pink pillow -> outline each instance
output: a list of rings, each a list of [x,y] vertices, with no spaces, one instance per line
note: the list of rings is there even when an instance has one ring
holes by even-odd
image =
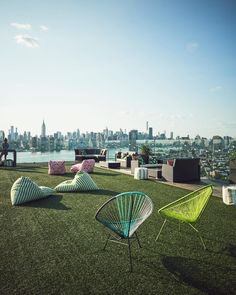
[[[174,162],[174,160],[167,160],[167,164],[171,166],[173,166]]]
[[[86,159],[88,160],[83,160],[82,163],[76,164],[72,166],[70,170],[75,173],[79,171],[83,171],[89,173],[89,172],[93,172],[95,164],[95,160],[93,159]]]
[[[49,161],[48,164],[48,174],[52,175],[55,174],[65,174],[66,172],[65,165],[65,161],[63,160],[55,160],[53,161]]]

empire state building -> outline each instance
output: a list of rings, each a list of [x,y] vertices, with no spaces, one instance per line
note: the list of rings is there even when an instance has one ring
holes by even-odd
[[[41,137],[46,137],[46,126],[44,121],[43,119],[43,123],[41,129]]]

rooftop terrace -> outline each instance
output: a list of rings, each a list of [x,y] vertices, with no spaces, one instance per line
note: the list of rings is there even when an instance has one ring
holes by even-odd
[[[155,238],[162,224],[162,220],[158,213],[159,208],[189,192],[193,187],[178,187],[151,180],[141,181],[135,180],[130,175],[97,167],[91,176],[100,189],[99,191],[74,193],[59,193],[44,199],[13,207],[10,201],[10,189],[15,180],[21,176],[28,176],[38,184],[53,187],[64,180],[73,178],[73,174],[69,173],[62,176],[48,176],[47,171],[47,165],[20,165],[15,168],[0,168],[0,255],[1,259],[0,268],[0,294],[7,294],[187,294],[236,294],[236,266],[235,213],[236,207],[224,205],[221,198],[212,196],[197,227],[199,228],[207,247],[204,251],[199,240],[189,228],[183,225],[180,233],[175,225],[171,224],[164,230],[159,240],[155,243]],[[94,218],[97,209],[109,198],[121,192],[134,190],[144,192],[153,200],[154,210],[152,214],[138,230],[142,246],[140,250],[135,242],[132,246],[132,253],[134,268],[134,272],[130,274],[127,248],[121,245],[109,244],[106,251],[102,250],[106,237],[106,233],[100,224]]]

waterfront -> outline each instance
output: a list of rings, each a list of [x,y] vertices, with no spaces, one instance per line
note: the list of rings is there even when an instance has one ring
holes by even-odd
[[[58,152],[43,152],[45,153],[39,152],[32,152],[28,151],[24,152],[17,152],[17,163],[38,163],[47,162],[51,160],[57,160],[74,161],[75,159],[75,154],[74,150],[62,150]],[[109,149],[108,152],[108,159],[110,160],[114,160],[115,156],[116,149]]]

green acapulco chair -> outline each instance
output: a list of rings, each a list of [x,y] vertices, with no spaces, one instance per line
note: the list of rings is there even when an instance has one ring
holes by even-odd
[[[157,241],[160,235],[167,220],[172,220],[187,223],[193,230],[197,232],[203,245],[204,249],[206,249],[204,242],[198,230],[194,226],[201,216],[202,213],[206,206],[209,199],[212,194],[213,190],[212,185],[207,185],[202,188],[198,189],[175,201],[163,207],[158,211],[161,216],[165,219],[157,236],[155,241]]]
[[[133,266],[132,268],[131,248],[131,239],[136,238],[139,246],[141,248],[140,242],[136,231],[141,224],[147,219],[152,212],[153,208],[153,204],[151,200],[148,196],[141,192],[126,192],[118,195],[112,198],[105,203],[103,205],[97,212],[95,218],[107,228],[109,232],[104,248],[105,249],[107,245],[108,241],[110,241],[128,245],[129,256],[130,264],[130,269],[132,273]],[[124,244],[123,240],[128,241]]]

